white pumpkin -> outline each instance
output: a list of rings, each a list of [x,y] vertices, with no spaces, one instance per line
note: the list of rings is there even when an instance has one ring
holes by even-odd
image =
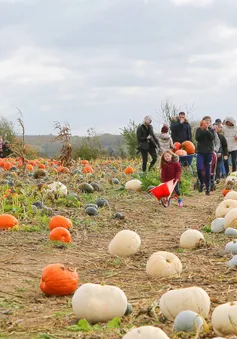
[[[237,229],[229,228],[227,228],[224,233],[226,235],[230,237],[236,237],[237,239]]]
[[[200,328],[202,331],[203,329],[204,321],[202,317],[198,314],[195,312],[188,310],[187,310],[179,313],[176,317],[174,323],[174,330],[177,332],[196,332],[197,328]]]
[[[160,309],[163,315],[169,320],[174,320],[177,315],[181,312],[186,310],[190,310],[199,314],[203,317],[207,319],[210,309],[210,299],[208,295],[202,288],[194,286],[194,287],[183,288],[181,289],[171,290],[162,295],[160,302]]]
[[[67,187],[63,184],[60,182],[53,182],[53,183],[48,185],[48,187],[47,191],[50,192],[56,193],[61,196],[66,196],[67,194]]]
[[[237,254],[237,239],[235,240],[234,240],[228,243],[227,244],[225,247],[225,253],[236,254]]]
[[[230,261],[227,262],[229,263],[227,263],[229,267],[234,268],[232,267],[237,267],[237,255],[234,255]]]
[[[167,252],[163,251],[159,251],[152,254],[148,260],[146,266],[146,271],[149,276],[154,277],[165,277],[172,276],[177,274],[180,275],[182,271],[182,265],[180,260],[177,256],[172,253]]]
[[[78,319],[85,319],[89,322],[93,324],[99,322],[106,322],[116,317],[121,317],[125,314],[127,307],[127,299],[125,293],[119,288],[115,286],[105,285],[103,286],[99,284],[86,283],[80,286],[76,291],[72,298],[72,305],[73,311],[75,315]]]
[[[123,230],[119,232],[118,232],[112,240],[109,245],[109,246],[108,250],[111,255],[124,256],[135,254],[138,250],[141,244],[141,240],[139,236],[136,232],[128,230]]]
[[[128,181],[125,185],[125,189],[128,190],[137,191],[141,191],[142,187],[142,182],[140,180],[136,179],[132,179]]]
[[[235,302],[231,302],[217,306],[214,310],[212,316],[212,323],[214,330],[214,332],[218,335],[237,335],[237,301],[233,301]]]
[[[237,229],[237,208],[234,208],[230,210],[226,215],[224,219],[224,227],[225,229],[228,228],[228,227]]]
[[[230,175],[226,178],[225,183],[226,186],[228,183],[229,182],[237,183],[236,182],[237,179],[235,175]]]
[[[202,244],[205,242],[203,234],[200,231],[192,229],[188,229],[181,235],[180,240],[180,246],[183,248],[189,249],[197,247],[197,246]]]
[[[213,220],[211,224],[211,231],[215,233],[220,233],[224,231],[224,218],[217,218]]]
[[[225,217],[225,216],[231,209],[236,208],[237,208],[237,201],[235,200],[229,199],[225,199],[227,200],[222,201],[218,206],[216,210],[216,218],[218,218]]]
[[[157,327],[151,326],[143,326],[131,330],[125,335],[124,335],[122,339],[169,339],[169,338],[164,331]]]
[[[237,200],[237,192],[235,191],[232,191],[228,192],[224,198],[224,200],[228,199]]]

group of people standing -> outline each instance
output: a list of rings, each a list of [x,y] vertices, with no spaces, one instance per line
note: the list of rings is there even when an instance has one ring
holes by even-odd
[[[213,124],[210,116],[204,116],[200,124],[195,133],[197,161],[197,170],[198,178],[200,183],[199,190],[201,193],[205,189],[206,195],[210,195],[211,164],[213,159],[214,152],[217,158],[216,171],[215,175],[218,182],[222,176],[227,176],[229,173],[229,167],[231,162],[232,171],[236,171],[237,151],[237,128],[235,119],[228,115],[223,122],[217,118]],[[169,125],[164,124],[159,135],[155,135],[152,125],[152,120],[151,116],[146,116],[142,124],[137,129],[138,152],[141,152],[142,160],[142,170],[146,173],[149,153],[152,159],[148,169],[150,171],[157,161],[159,154],[161,158],[161,177],[163,182],[173,179],[179,182],[181,175],[181,166],[176,155],[172,152],[175,142],[183,143],[185,141],[192,141],[192,129],[186,117],[184,112],[180,112]],[[178,183],[175,190],[181,200]]]

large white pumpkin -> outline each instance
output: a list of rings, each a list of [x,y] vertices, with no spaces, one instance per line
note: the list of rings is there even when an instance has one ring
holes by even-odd
[[[85,319],[89,322],[93,324],[99,322],[106,322],[116,317],[121,317],[125,314],[127,307],[127,299],[125,293],[119,288],[115,286],[105,285],[104,286],[97,284],[87,283],[80,286],[76,291],[72,298],[72,305],[73,311],[78,319]]]
[[[224,200],[228,199],[237,200],[237,192],[235,191],[232,191],[228,192],[224,198]]]
[[[119,232],[118,232],[112,240],[109,245],[109,246],[108,250],[111,255],[124,256],[135,254],[138,250],[141,244],[141,240],[139,236],[136,232],[128,230],[123,230]]]
[[[148,260],[146,266],[146,271],[149,276],[156,277],[165,277],[172,276],[177,274],[179,275],[182,271],[182,265],[180,260],[177,256],[172,253],[167,252],[163,251],[159,251],[152,254]]]
[[[237,208],[237,201],[235,200],[229,199],[225,199],[227,200],[222,201],[218,206],[216,210],[216,218],[218,218],[225,217],[225,216],[231,209],[236,208]]]
[[[211,231],[217,233],[223,232],[224,230],[224,218],[217,218],[213,220],[211,224]]]
[[[233,301],[235,302],[231,302],[217,306],[214,310],[212,316],[212,323],[214,330],[217,335],[237,335],[237,301]]]
[[[225,230],[227,228],[233,228],[237,229],[237,208],[234,208],[230,210],[226,215],[224,219],[224,226]]]
[[[236,183],[236,181],[237,179],[235,175],[229,175],[226,179],[225,181],[225,185],[229,184],[227,183],[230,182]],[[233,174],[235,172],[231,173]]]
[[[164,331],[157,327],[151,326],[144,326],[140,327],[133,329],[126,334],[122,339],[169,339],[169,338]]]
[[[125,189],[128,190],[137,191],[141,191],[142,186],[142,182],[140,180],[136,179],[132,179],[128,181],[125,185]]]
[[[190,310],[197,313],[201,315],[205,318],[207,318],[210,310],[210,299],[208,295],[202,288],[193,286],[195,287],[182,288],[182,289],[171,290],[163,294],[160,300],[160,309],[163,315],[169,320],[174,320],[177,315],[181,312],[186,310]]]
[[[67,194],[67,187],[63,184],[60,182],[54,182],[50,184],[49,183],[47,191],[51,192],[56,193],[61,196],[66,196]]]
[[[205,242],[203,234],[200,231],[192,229],[188,229],[181,235],[180,240],[180,246],[183,248],[189,249],[197,247],[197,246],[202,244]]]

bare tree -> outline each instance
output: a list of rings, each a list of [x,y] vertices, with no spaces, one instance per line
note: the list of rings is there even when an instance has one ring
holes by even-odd
[[[173,121],[178,114],[179,112],[184,111],[188,119],[193,120],[193,116],[192,113],[194,109],[194,105],[193,103],[190,107],[186,104],[183,105],[183,108],[174,104],[173,103],[171,99],[167,99],[161,103],[159,111],[156,110],[158,121],[162,123],[166,123],[168,125]]]

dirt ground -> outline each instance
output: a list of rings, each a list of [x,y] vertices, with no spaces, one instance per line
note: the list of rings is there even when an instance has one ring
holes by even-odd
[[[122,338],[126,328],[147,324],[159,325],[170,337],[174,337],[172,330],[172,323],[163,321],[157,308],[155,316],[149,309],[167,290],[197,285],[204,288],[212,299],[212,310],[219,304],[229,301],[237,300],[237,292],[236,285],[237,281],[236,270],[227,270],[226,263],[229,257],[223,254],[224,246],[229,240],[222,234],[215,234],[203,232],[206,239],[206,246],[195,250],[183,250],[179,248],[179,239],[182,232],[187,228],[193,228],[201,230],[211,223],[216,206],[223,200],[219,189],[209,197],[195,192],[192,197],[184,197],[184,208],[179,208],[174,200],[169,208],[162,207],[155,198],[147,193],[131,193],[110,197],[109,200],[112,211],[124,212],[125,220],[116,220],[111,218],[111,210],[103,209],[97,218],[85,216],[82,208],[78,209],[80,224],[75,225],[72,233],[73,245],[68,248],[55,248],[49,244],[47,232],[1,232],[0,261],[0,338],[28,339],[53,338]],[[126,293],[128,300],[133,305],[133,313],[122,320],[122,330],[87,333],[69,331],[67,327],[77,322],[72,312],[71,303],[71,296],[65,297],[45,297],[39,289],[39,285],[42,269],[48,264],[62,262],[72,267],[77,267],[81,283],[89,282],[110,284],[118,286]],[[183,265],[183,271],[180,277],[161,279],[151,279],[147,277],[145,270],[147,260],[152,253],[161,250],[168,251],[176,254],[180,259]],[[111,257],[107,252],[109,242],[118,231],[123,229],[130,229],[136,231],[142,239],[142,244],[138,253],[130,258],[123,259]],[[206,337],[214,337],[212,330]]]

